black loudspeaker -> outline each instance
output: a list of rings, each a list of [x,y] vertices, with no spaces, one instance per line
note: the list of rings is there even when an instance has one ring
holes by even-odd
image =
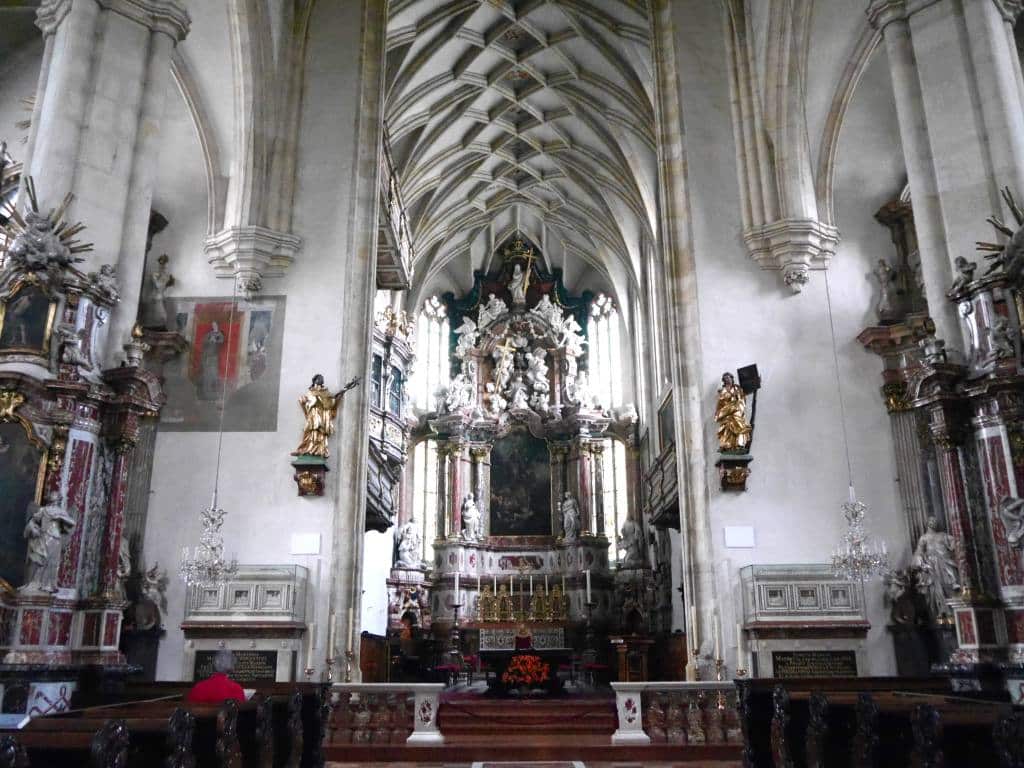
[[[761,385],[761,380],[755,363],[738,369],[738,375],[739,383],[745,394],[751,394],[757,391]]]

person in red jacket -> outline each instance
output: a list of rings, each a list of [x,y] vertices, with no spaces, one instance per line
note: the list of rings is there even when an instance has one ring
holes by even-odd
[[[203,703],[222,704],[225,700],[232,699],[239,702],[245,702],[244,690],[240,685],[229,678],[228,674],[234,670],[234,658],[232,652],[226,648],[221,648],[215,655],[213,664],[215,672],[210,677],[195,684],[186,697],[189,703]]]

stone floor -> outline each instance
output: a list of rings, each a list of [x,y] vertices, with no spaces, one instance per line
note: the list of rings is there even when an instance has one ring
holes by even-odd
[[[738,768],[739,762],[724,761],[701,762],[604,762],[556,761],[534,762],[502,762],[485,761],[468,763],[411,762],[375,763],[373,768]],[[366,763],[349,763],[331,762],[326,764],[326,768],[367,768]]]

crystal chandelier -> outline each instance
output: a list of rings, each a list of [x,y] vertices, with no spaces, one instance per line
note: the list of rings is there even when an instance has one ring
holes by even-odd
[[[188,546],[183,547],[179,573],[189,588],[195,587],[209,589],[221,587],[226,581],[234,577],[238,570],[237,561],[233,556],[230,561],[225,559],[223,537],[220,531],[227,512],[218,506],[218,495],[228,372],[225,367],[222,386],[214,483],[210,506],[201,511],[201,532],[198,544],[191,553]],[[229,355],[232,348],[232,340],[238,285],[235,281],[228,321],[227,339],[224,348]]]
[[[835,575],[842,578],[860,581],[864,581],[876,576],[885,574],[889,569],[887,546],[884,541],[876,542],[869,534],[864,523],[867,507],[864,503],[857,501],[852,486],[850,486],[850,500],[842,506],[847,528],[833,551],[832,564]]]
[[[226,514],[225,510],[217,506],[217,496],[215,491],[210,507],[201,511],[202,530],[198,544],[191,555],[188,545],[183,548],[179,574],[189,587],[216,588],[236,575],[238,568],[237,560],[233,558],[229,561],[224,556],[224,545],[221,529]]]
[[[848,501],[841,506],[847,527],[832,553],[832,565],[835,575],[841,578],[863,581],[886,574],[889,570],[887,546],[884,541],[875,542],[868,532],[865,523],[867,508],[865,504],[857,500],[853,479],[852,465],[846,426],[845,412],[828,276],[826,271],[825,283],[827,306],[830,327],[836,384],[845,457],[848,475],[849,493]]]

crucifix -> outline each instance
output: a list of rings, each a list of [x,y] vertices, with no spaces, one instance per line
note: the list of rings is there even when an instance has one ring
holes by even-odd
[[[538,258],[534,253],[532,247],[521,255],[526,262],[524,282],[524,291],[529,288],[531,269],[533,262]]]

